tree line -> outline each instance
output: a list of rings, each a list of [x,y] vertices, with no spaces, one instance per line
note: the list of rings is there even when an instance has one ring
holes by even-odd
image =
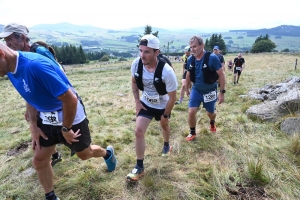
[[[58,61],[63,64],[83,64],[87,62],[87,56],[84,52],[81,45],[78,47],[75,46],[70,44],[65,46],[64,45],[60,47],[55,46],[51,46],[54,48],[56,55]]]

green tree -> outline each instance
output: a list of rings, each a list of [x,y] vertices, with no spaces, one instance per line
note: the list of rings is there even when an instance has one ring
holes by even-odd
[[[109,56],[107,55],[105,55],[99,60],[104,62],[109,61]]]
[[[262,40],[269,40],[269,36],[267,33],[264,38],[261,34],[255,41],[254,44]]]
[[[158,35],[159,31],[153,32],[152,31],[152,27],[150,25],[146,25],[144,29],[144,34],[143,35],[139,35],[140,39],[139,37],[138,42],[139,43],[141,39],[144,35],[151,34],[157,37],[158,37]],[[138,44],[137,47],[139,46]]]
[[[251,52],[253,53],[266,52],[270,52],[274,51],[274,50],[276,47],[275,43],[273,42],[269,39],[269,35],[267,33],[264,37],[261,35],[257,38],[252,46]]]
[[[274,43],[270,40],[260,40],[259,42],[255,43],[252,47],[251,52],[254,53],[266,52],[270,52],[274,51],[274,50],[276,47],[275,43]]]
[[[83,50],[81,44],[79,47],[78,53],[79,52],[80,58],[80,62],[78,63],[83,64],[85,63],[87,59],[85,54]]]
[[[217,35],[219,34],[212,34],[210,38],[208,39],[206,39],[205,44],[205,49],[211,51],[213,51],[213,47],[215,46],[219,46],[220,50],[222,50],[222,54],[225,55],[227,52],[226,45],[224,39],[223,39],[221,34]]]

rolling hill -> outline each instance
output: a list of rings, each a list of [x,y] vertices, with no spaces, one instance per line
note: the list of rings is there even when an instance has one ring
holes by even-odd
[[[40,24],[30,27],[29,26],[31,40],[36,41],[41,40],[53,45],[59,46],[69,44],[75,45],[77,46],[82,45],[85,51],[123,51],[136,52],[137,50],[136,45],[140,35],[144,33],[144,27],[134,27],[134,28],[118,30],[106,29],[87,25],[83,26],[76,25],[65,22],[64,23],[52,24]],[[280,51],[287,48],[291,51],[300,51],[300,26],[284,25],[268,29],[246,30],[230,30],[227,32],[215,32],[215,34],[221,34],[227,46],[227,51],[237,52],[241,51],[241,52],[250,50],[256,38],[261,35],[269,34],[270,38],[277,46],[276,50]],[[189,39],[194,35],[201,35],[205,41],[209,37],[214,33],[204,33],[199,30],[192,29],[176,30],[169,30],[156,27],[152,27],[153,32],[159,31],[159,37],[161,45],[161,49],[164,53],[169,50],[169,52],[183,52],[183,48],[188,45]],[[0,29],[3,29],[3,25],[0,24]]]

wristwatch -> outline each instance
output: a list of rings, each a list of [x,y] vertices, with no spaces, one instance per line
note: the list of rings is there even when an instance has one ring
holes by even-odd
[[[226,90],[220,90],[220,93],[226,93]]]
[[[166,118],[170,118],[169,115],[163,114],[163,117]]]
[[[63,126],[61,130],[63,131],[61,132],[66,132],[70,131],[72,127],[70,128],[66,128],[68,127]]]

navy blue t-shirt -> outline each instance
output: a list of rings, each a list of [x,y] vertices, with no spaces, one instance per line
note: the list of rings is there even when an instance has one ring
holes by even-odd
[[[208,84],[204,83],[204,79],[203,75],[202,70],[203,63],[206,52],[205,50],[203,57],[199,60],[196,59],[195,62],[195,83],[193,84],[193,88],[202,93],[205,94],[216,89],[217,89],[217,83],[212,84]],[[219,70],[222,66],[220,61],[217,55],[211,53],[209,59],[208,66],[209,66],[211,70],[215,70],[215,71]],[[191,55],[188,59],[187,64],[187,66],[190,66],[193,57]]]

